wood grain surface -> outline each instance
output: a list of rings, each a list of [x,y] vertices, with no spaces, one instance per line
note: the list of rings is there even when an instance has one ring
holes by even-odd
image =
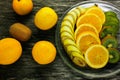
[[[28,42],[22,43],[21,43],[23,47],[23,53],[19,60],[15,63],[11,65],[5,66],[0,66],[0,80],[86,80],[88,79],[83,79],[80,74],[78,74],[67,66],[66,65],[60,57],[58,53],[57,52],[57,56],[54,62],[48,65],[44,66],[37,64],[33,59],[31,54],[31,50],[34,44],[35,43],[40,40],[46,40],[51,41],[55,46],[55,32],[57,25],[57,24],[51,29],[47,31],[42,31],[36,28],[33,20],[36,12],[41,8],[45,6],[48,6],[54,9],[57,13],[59,17],[59,21],[60,20],[63,13],[74,4],[81,2],[86,0],[33,0],[34,6],[33,10],[32,11],[29,15],[24,16],[20,16],[15,13],[12,8],[12,0],[1,0],[0,3],[0,39],[7,37],[11,37],[8,31],[8,30],[10,26],[11,25],[16,22],[20,22],[30,27],[33,33],[31,38]],[[120,8],[120,1],[118,0],[107,0],[107,1],[112,3]],[[110,80],[120,80],[119,77],[120,73],[113,78],[109,79]],[[99,79],[102,80],[109,80],[107,79]]]

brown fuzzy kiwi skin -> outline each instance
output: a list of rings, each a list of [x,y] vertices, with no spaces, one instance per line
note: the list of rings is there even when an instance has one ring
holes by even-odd
[[[15,23],[11,25],[9,31],[9,32],[12,36],[13,37],[20,41],[28,41],[31,37],[32,33],[31,29],[26,26],[26,25],[19,23]]]

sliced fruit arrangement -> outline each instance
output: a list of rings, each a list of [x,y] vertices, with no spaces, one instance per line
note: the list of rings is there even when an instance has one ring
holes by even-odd
[[[119,29],[119,20],[116,13],[111,11],[106,11],[108,12],[105,12],[106,21],[105,22],[103,25],[103,27],[100,33],[100,38],[103,38],[108,35],[115,36],[115,38]]]
[[[79,16],[84,13],[85,9],[84,11],[81,7],[78,7],[68,12],[64,18],[62,22],[60,31],[61,35],[61,39],[65,49],[67,53],[73,62],[77,65],[81,67],[85,67],[86,65],[85,59],[83,55],[77,46],[75,42],[74,35],[74,30],[76,21]]]
[[[102,24],[104,24],[105,20],[105,16],[103,11],[99,6],[95,4],[95,5],[90,8],[86,11],[86,14],[93,13],[97,15],[101,20]]]
[[[87,23],[92,25],[96,27],[94,28],[96,28],[98,32],[100,32],[102,28],[102,23],[100,19],[96,14],[92,13],[87,13],[89,14],[85,14],[79,17],[76,24],[77,26],[77,27],[82,24]]]
[[[109,63],[113,63],[111,64],[116,63],[119,61],[120,57],[120,52],[117,50],[118,46],[117,35],[119,28],[119,20],[116,13],[111,11],[106,11],[108,12],[105,12],[106,21],[105,22],[103,25],[103,27],[100,33],[100,37],[102,42],[102,45],[106,47],[108,49],[110,57],[109,58]]]
[[[101,68],[102,68],[108,63],[109,57],[109,53],[107,49],[107,48],[102,45],[101,46],[101,41],[99,37],[99,35],[101,31],[101,30],[106,18],[105,19],[105,15],[103,11],[99,6],[95,5],[94,6],[87,8],[86,12],[81,16],[79,16],[76,22],[75,37],[76,44],[79,48],[79,50],[83,53],[85,60],[89,67],[96,69]],[[81,27],[82,26],[84,27]]]
[[[94,6],[87,8],[86,12],[81,16],[80,15],[76,22],[75,37],[76,44],[79,48],[82,53],[85,54],[86,50],[93,45],[100,44],[101,44],[100,37],[99,39],[99,34],[102,28],[102,26],[105,21],[105,15],[101,8],[99,6],[95,5]],[[81,27],[82,25],[83,27],[83,28]]]
[[[81,51],[84,55],[86,51],[90,46],[97,44],[101,44],[101,42],[99,38],[98,39],[98,35],[97,37],[94,33],[88,31],[84,31],[86,32],[81,33],[76,40],[76,44],[79,48],[80,52]]]
[[[90,24],[84,23],[86,24],[81,24],[75,31],[75,39],[77,39],[78,35],[83,32],[87,31],[92,32],[97,36],[99,36],[99,35],[96,28],[92,25]]]
[[[85,8],[78,7],[73,9],[67,13],[62,22],[60,31],[61,39],[61,40],[66,51],[69,56],[74,63],[81,67],[86,67],[87,65],[92,68],[97,69],[102,68],[106,66],[108,62],[111,63],[115,63],[119,61],[119,57],[115,57],[119,55],[120,55],[119,51],[117,50],[118,44],[118,42],[116,38],[116,35],[118,31],[119,27],[119,19],[117,18],[117,14],[111,11],[104,12],[99,6],[95,4],[95,5]]]

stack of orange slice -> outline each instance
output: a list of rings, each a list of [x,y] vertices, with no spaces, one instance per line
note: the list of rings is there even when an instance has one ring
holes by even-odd
[[[86,64],[87,62],[89,66],[93,68],[100,68],[104,67],[107,63],[109,58],[109,55],[107,49],[103,46],[101,44],[100,37],[99,39],[99,34],[102,28],[102,26],[105,21],[105,17],[104,13],[101,8],[95,5],[95,6],[89,8],[83,15],[79,17],[76,23],[75,36],[76,45],[79,47],[80,51],[84,54],[86,60]],[[100,64],[95,64],[98,63]]]

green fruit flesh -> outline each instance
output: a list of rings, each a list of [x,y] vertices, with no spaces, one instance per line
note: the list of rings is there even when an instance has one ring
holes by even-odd
[[[106,23],[102,26],[109,26],[113,29],[115,33],[117,33],[119,29],[119,24],[117,23],[115,23],[111,21],[112,22]]]
[[[102,45],[106,47],[107,48],[117,48],[118,46],[118,41],[116,40],[117,39],[112,36],[109,35],[105,37],[102,41]]]
[[[110,48],[108,49],[109,53],[109,56],[110,54],[109,59],[109,63],[117,63],[118,62],[120,58],[120,54],[118,50],[114,48]]]
[[[117,17],[111,16],[106,16],[106,20],[105,23],[108,23],[112,21],[113,22],[117,24],[119,23],[119,21]]]
[[[107,11],[106,13],[105,11],[105,16],[110,16],[117,17],[117,14],[115,12],[111,11]]]
[[[100,33],[100,38],[103,38],[107,36],[108,35],[110,35],[116,37],[117,34],[119,30],[119,19],[117,18],[117,14],[111,11],[106,11],[108,12],[105,12],[106,21],[105,22],[103,25],[103,27]]]
[[[100,34],[100,38],[103,38],[107,36],[108,35],[110,35],[115,37],[116,35],[116,31],[110,26],[103,26],[105,27],[101,30]]]

